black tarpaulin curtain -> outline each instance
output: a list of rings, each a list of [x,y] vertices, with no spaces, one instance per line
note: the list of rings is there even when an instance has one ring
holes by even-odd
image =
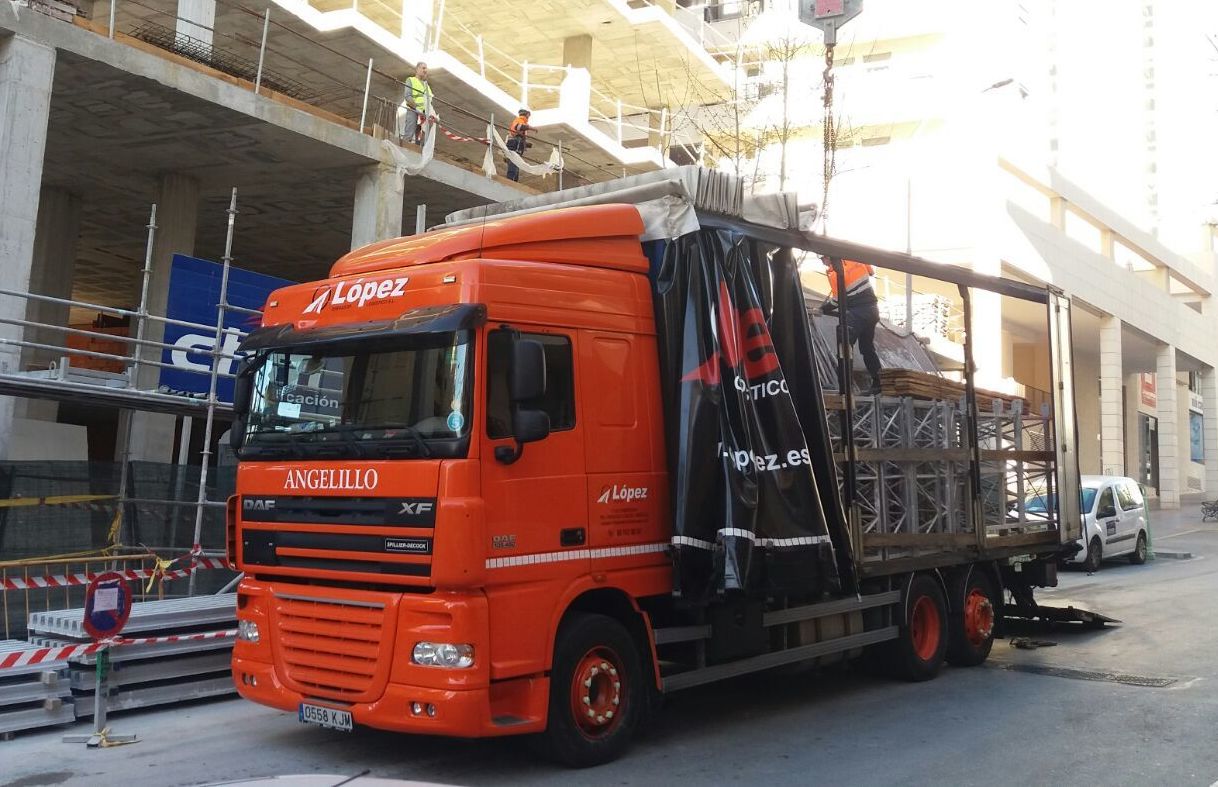
[[[846,533],[798,272],[790,251],[726,228],[706,228],[647,248],[652,261],[674,520],[675,594],[694,603],[732,594],[817,594],[853,586]]]

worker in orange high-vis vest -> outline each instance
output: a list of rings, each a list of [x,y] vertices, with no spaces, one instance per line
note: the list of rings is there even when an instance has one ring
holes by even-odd
[[[531,113],[527,108],[521,108],[509,128],[509,138],[506,143],[509,150],[518,153],[522,158],[527,148],[533,145],[527,141],[527,133],[534,128],[528,124]],[[506,176],[509,180],[519,181],[519,167],[509,159]]]
[[[879,321],[878,300],[872,283],[873,267],[853,260],[842,260],[845,283],[845,297],[839,292],[839,280],[834,268],[826,262],[831,295],[821,308],[822,313],[829,315],[837,314],[842,303],[845,307],[845,315],[841,322],[848,332],[850,343],[856,343],[871,379],[870,394],[878,394],[880,390],[880,376],[881,363],[876,351],[874,342],[875,330]]]

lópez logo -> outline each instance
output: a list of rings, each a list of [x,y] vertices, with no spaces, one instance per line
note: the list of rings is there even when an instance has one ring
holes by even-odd
[[[405,292],[409,277],[397,277],[385,279],[366,281],[360,278],[350,282],[345,281],[337,283],[332,289],[327,287],[315,294],[314,298],[302,311],[306,314],[319,314],[328,307],[332,308],[349,307],[359,308],[369,303],[376,303],[401,297]]]
[[[605,485],[597,499],[597,503],[604,504],[615,502],[632,502],[636,500],[644,500],[648,499],[649,487],[632,487],[625,485]]]

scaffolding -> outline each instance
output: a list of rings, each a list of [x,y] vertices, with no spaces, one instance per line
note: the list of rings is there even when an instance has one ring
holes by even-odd
[[[27,619],[33,609],[61,597],[67,606],[79,602],[80,581],[104,570],[125,570],[142,579],[183,579],[187,584],[185,595],[195,595],[197,569],[225,565],[222,534],[215,544],[204,544],[204,522],[222,518],[225,502],[208,495],[213,452],[211,446],[216,419],[231,413],[231,407],[217,397],[218,381],[235,376],[220,368],[241,358],[223,349],[225,335],[246,333],[225,324],[230,313],[260,319],[261,312],[227,302],[238,195],[234,187],[226,213],[227,228],[215,323],[207,324],[176,319],[149,311],[149,294],[153,271],[153,249],[157,233],[156,204],[150,210],[138,310],[133,310],[2,288],[0,294],[27,303],[51,304],[68,313],[73,309],[90,311],[118,320],[129,320],[135,335],[131,336],[0,315],[0,324],[16,327],[19,338],[0,338],[0,344],[28,355],[27,363],[47,368],[0,370],[0,394],[26,398],[109,406],[120,409],[118,444],[121,455],[116,486],[107,494],[65,495],[54,487],[54,478],[42,478],[36,496],[9,487],[3,517],[27,505],[49,510],[62,517],[81,509],[113,517],[106,529],[104,548],[66,550],[66,554],[36,555],[0,562],[5,582],[0,582],[7,637],[22,629],[9,616]],[[154,412],[184,416],[176,469],[165,484],[152,484],[159,492],[145,497],[132,481],[137,465],[130,456],[134,412]],[[149,338],[154,327],[178,326],[211,338],[211,348],[191,351],[209,359],[204,369],[187,368],[164,362],[162,355],[174,344]],[[140,382],[142,369],[171,369],[205,377],[208,394],[202,398]],[[156,517],[167,524],[156,532],[172,537],[171,521],[180,524],[193,518],[189,543],[142,543],[134,526],[139,514]],[[204,419],[203,447],[196,491],[189,489],[184,471],[189,459],[190,419]],[[123,371],[108,371],[73,367],[73,358],[105,363]],[[11,591],[25,591],[24,602],[10,602]],[[98,486],[90,469],[85,485]],[[30,593],[45,594],[31,606]],[[97,344],[80,347],[80,338]],[[226,584],[229,578],[221,576],[215,584]],[[96,547],[96,530],[88,546]],[[120,345],[110,349],[102,342]]]

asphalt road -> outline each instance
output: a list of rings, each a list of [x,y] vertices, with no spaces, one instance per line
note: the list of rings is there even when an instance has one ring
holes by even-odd
[[[1159,559],[1139,568],[1115,561],[1093,576],[1071,571],[1041,599],[1087,607],[1121,619],[1124,624],[1101,631],[1027,629],[1018,633],[1058,645],[1020,651],[999,640],[989,663],[976,669],[946,669],[936,681],[910,685],[843,670],[799,677],[754,676],[673,695],[657,723],[624,759],[601,768],[573,773],[539,761],[519,740],[469,741],[406,737],[364,730],[349,734],[304,727],[294,717],[237,700],[207,702],[161,711],[120,714],[111,718],[115,730],[140,734],[139,744],[97,751],[59,742],[61,731],[22,735],[0,745],[0,787],[44,785],[187,785],[284,773],[354,774],[369,768],[374,776],[467,785],[529,784],[684,785],[694,784],[967,785],[1130,784],[1211,785],[1218,781],[1218,545],[1218,526],[1194,524],[1185,518],[1163,526],[1155,546],[1198,555],[1190,560]]]

